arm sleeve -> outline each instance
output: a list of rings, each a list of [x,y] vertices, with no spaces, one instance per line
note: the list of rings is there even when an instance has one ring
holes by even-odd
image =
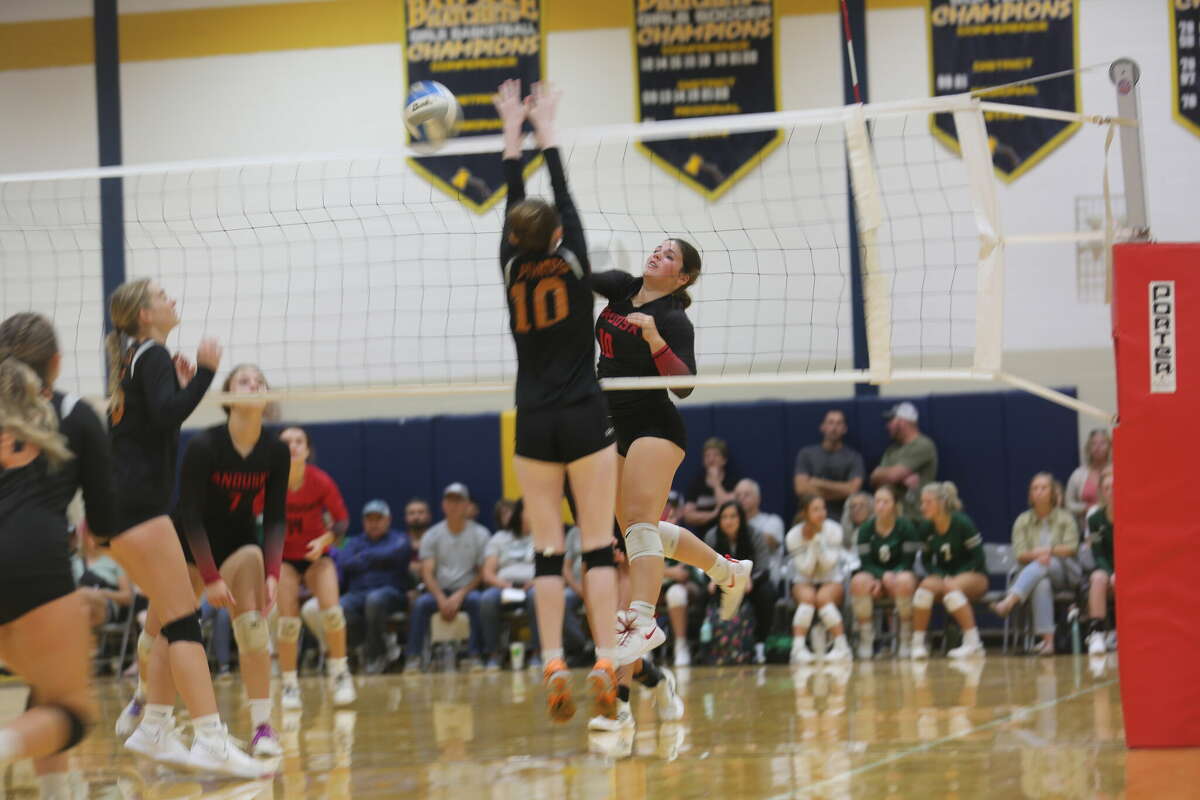
[[[193,412],[210,386],[215,373],[206,367],[198,367],[194,376],[184,389],[178,388],[174,364],[164,346],[150,347],[138,360],[134,368],[135,379],[140,383],[147,400],[147,411],[152,425],[161,430],[177,429]]]
[[[522,163],[520,159],[503,159],[502,163],[504,176],[507,186],[507,195],[505,213],[500,241],[500,254],[501,268],[516,254],[516,248],[509,243],[508,237],[509,233],[508,216],[513,206],[525,199],[524,177],[522,170]]]
[[[367,563],[373,567],[406,566],[406,562],[402,564],[401,559],[406,543],[398,537],[389,537],[387,542],[380,546],[369,549],[365,555]]]
[[[794,469],[794,474],[804,474],[809,476],[813,476],[813,469],[807,452],[807,448],[803,448],[797,452]]]
[[[203,507],[207,482],[211,472],[212,458],[207,435],[200,434],[189,442],[185,452],[181,470],[179,512],[180,522],[194,560],[205,583],[210,584],[220,580],[220,574],[214,559],[203,520]]]
[[[591,272],[590,265],[587,254],[587,244],[581,220],[570,193],[559,149],[553,147],[544,150],[543,154],[549,173],[555,203],[563,229],[563,243],[576,256],[586,275]]]
[[[265,489],[263,517],[264,542],[263,549],[265,570],[268,575],[279,579],[284,539],[286,528],[286,501],[290,463],[290,454],[286,446],[277,441],[272,456],[272,462]]]
[[[591,278],[592,291],[611,301],[625,297],[631,292],[637,279],[628,273],[620,270],[607,270],[602,272],[592,273]]]
[[[696,374],[696,366],[694,350],[694,329],[691,322],[682,309],[656,317],[656,325],[666,344],[666,350],[654,355],[654,360],[660,375]],[[685,398],[693,392],[691,387],[670,390],[679,398]],[[665,357],[666,352],[671,354],[665,362],[674,371],[666,372],[660,360],[660,353]]]
[[[903,451],[901,457],[897,459],[897,463],[904,466],[913,472],[919,473],[922,468],[933,460],[935,452],[927,440],[921,439]]]
[[[107,538],[121,532],[117,527],[115,495],[112,485],[112,463],[109,439],[106,431],[97,414],[87,402],[79,400],[70,416],[73,424],[77,426],[82,452],[77,453],[79,460],[79,476],[89,529],[98,537]]]

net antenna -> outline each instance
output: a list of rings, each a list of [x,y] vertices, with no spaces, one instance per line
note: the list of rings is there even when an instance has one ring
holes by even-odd
[[[696,244],[705,262],[689,313],[696,330],[697,376],[608,380],[607,388],[841,383],[949,380],[1004,382],[1106,420],[1112,414],[1005,372],[1002,343],[1004,260],[1008,247],[1060,242],[1105,242],[1146,235],[1134,64],[1125,60],[1112,65],[1121,115],[1108,117],[996,103],[970,94],[822,109],[584,128],[563,132],[561,148],[595,268],[637,270],[658,242],[678,235]],[[403,150],[155,164],[0,176],[0,316],[34,308],[54,318],[64,353],[64,384],[95,397],[103,394],[99,181],[123,176],[127,277],[153,277],[180,300],[182,324],[169,346],[189,354],[206,334],[226,344],[225,363],[256,362],[270,378],[276,401],[510,392],[516,371],[498,262],[501,209],[480,216],[411,172]],[[1002,228],[985,115],[992,112],[1082,123],[1120,133],[1132,231],[1117,231],[1109,213],[1104,231],[1020,235]],[[639,141],[726,135],[764,130],[782,131],[782,144],[751,167],[719,201],[711,202],[653,164],[634,145]],[[852,191],[858,218],[869,363],[865,370],[853,367],[848,199]],[[439,154],[500,153],[499,137],[474,137],[449,143]],[[961,153],[952,153],[931,135],[933,114],[953,114]],[[530,195],[551,195],[544,170],[529,181]],[[233,399],[213,392],[206,403]]]

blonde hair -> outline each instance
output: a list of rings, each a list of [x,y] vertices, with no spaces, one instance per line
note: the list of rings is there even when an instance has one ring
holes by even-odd
[[[43,386],[42,381],[31,367],[4,350],[0,350],[0,428],[21,441],[38,447],[53,467],[72,457],[65,440],[59,431],[57,414],[42,392]]]
[[[1047,471],[1042,471],[1034,475],[1030,482],[1028,496],[1028,501],[1031,508],[1033,507],[1032,494],[1033,483],[1040,478],[1044,478],[1048,479],[1051,489],[1051,508],[1057,508],[1062,506],[1063,496],[1063,487],[1053,474]]]
[[[59,352],[56,334],[52,323],[44,316],[35,312],[19,312],[0,322],[0,356],[6,355],[18,359],[33,370],[45,386],[50,385],[50,366],[53,359]]]
[[[928,494],[934,496],[947,514],[962,510],[963,504],[960,499],[956,485],[950,481],[927,483],[921,490],[921,495]]]
[[[109,310],[114,329],[106,336],[105,342],[109,380],[108,387],[110,416],[118,420],[125,401],[120,386],[127,372],[126,355],[126,338],[135,339],[140,331],[140,312],[151,304],[150,279],[143,278],[121,284],[109,298]]]
[[[548,253],[551,249],[554,232],[561,224],[560,217],[555,207],[541,198],[529,198],[516,203],[508,212],[507,220],[508,230],[517,239],[516,246],[523,252],[534,254]]]

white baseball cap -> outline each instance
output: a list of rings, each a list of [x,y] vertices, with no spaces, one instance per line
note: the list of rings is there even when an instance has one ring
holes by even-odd
[[[884,412],[883,417],[889,420],[893,417],[912,422],[917,422],[919,417],[918,411],[914,404],[906,401],[896,404],[896,405]]]
[[[454,482],[447,486],[443,492],[443,497],[453,495],[457,495],[469,500],[470,496],[469,491],[466,485],[460,482]]]

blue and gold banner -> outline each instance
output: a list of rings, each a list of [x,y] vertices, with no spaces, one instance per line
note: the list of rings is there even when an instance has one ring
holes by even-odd
[[[935,96],[954,94],[1010,84],[1048,74],[1078,68],[1078,0],[1045,0],[1015,2],[1011,0],[929,0],[931,86]],[[995,170],[1006,181],[1016,180],[1079,129],[1079,123],[988,112],[986,116]],[[1078,75],[1073,74],[1040,82],[1011,86],[979,94],[983,100],[1073,112],[1080,109]],[[958,150],[952,114],[938,114],[931,121],[933,133],[952,148]]]
[[[1197,66],[1200,59],[1200,0],[1167,0],[1170,6],[1173,92],[1172,97],[1173,117],[1183,126],[1200,137],[1200,89]]]
[[[543,75],[545,47],[543,32],[541,0],[460,0],[450,3],[439,0],[405,0],[405,56],[407,72],[406,86],[421,80],[439,81],[454,93],[463,109],[463,120],[458,130],[459,137],[499,134],[501,125],[491,100],[502,80],[520,77],[524,94]],[[454,156],[426,156],[410,159],[410,164],[429,181],[474,210],[482,214],[503,196],[505,189],[501,159],[495,154],[469,154]]]
[[[778,107],[777,46],[777,20],[773,0],[633,0],[635,13],[635,44],[638,120],[648,121],[777,111]],[[734,134],[717,134],[683,139],[646,142],[638,145],[653,161],[711,199],[717,199],[782,141],[782,133],[775,131]]]

